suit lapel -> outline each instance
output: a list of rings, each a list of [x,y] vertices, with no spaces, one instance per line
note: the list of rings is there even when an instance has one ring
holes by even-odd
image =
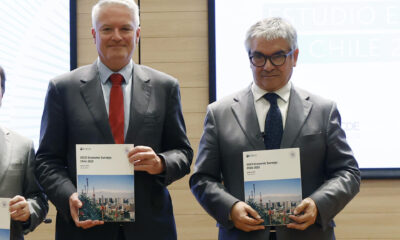
[[[99,75],[97,67],[96,62],[92,65],[86,76],[82,76],[81,83],[82,83],[81,88],[81,93],[86,104],[93,117],[95,120],[96,124],[100,131],[103,135],[106,143],[114,143],[114,137],[113,139],[111,128],[108,121],[108,117],[106,109],[104,102],[104,97],[99,78]]]
[[[9,166],[11,158],[11,151],[12,149],[10,135],[11,133],[6,129],[0,127],[0,175],[0,181],[1,183]]]
[[[124,142],[130,143],[134,143],[136,140],[137,134],[143,125],[144,116],[147,111],[152,91],[152,87],[150,81],[150,79],[145,72],[141,69],[140,65],[134,64],[133,71],[133,78],[131,94],[130,113],[129,124],[126,137]]]
[[[234,99],[235,102],[232,105],[232,111],[242,130],[248,139],[251,145],[256,149],[263,149],[265,148],[262,136],[260,131],[256,113],[254,104],[253,95],[251,91],[251,86],[246,89],[238,94]]]
[[[312,103],[307,99],[309,98],[308,94],[303,93],[296,90],[293,85],[292,85],[289,103],[287,118],[283,135],[281,144],[281,148],[288,148],[292,147],[302,128],[309,114],[312,107]]]

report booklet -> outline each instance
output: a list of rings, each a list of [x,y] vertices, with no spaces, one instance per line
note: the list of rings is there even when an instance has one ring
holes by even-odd
[[[10,221],[9,204],[10,198],[0,198],[0,240],[9,240],[10,238]]]
[[[134,178],[134,166],[128,160],[128,152],[133,148],[133,144],[76,144],[77,190],[79,197],[83,204],[78,213],[80,221],[89,220],[101,220],[107,222],[133,222],[135,218]]]
[[[243,152],[244,188],[245,198],[245,202],[255,209],[264,220],[263,225],[272,226],[286,225],[292,221],[288,216],[293,214],[295,208],[302,200],[301,174],[300,167],[300,155],[299,148],[290,148],[288,149],[265,150],[255,151]]]

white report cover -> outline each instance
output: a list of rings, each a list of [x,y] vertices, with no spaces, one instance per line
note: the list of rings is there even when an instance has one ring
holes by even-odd
[[[83,204],[82,208],[79,209],[79,221],[90,220],[101,220],[107,222],[133,222],[135,218],[134,178],[134,166],[128,161],[128,152],[133,148],[133,144],[76,144],[76,151],[77,181],[77,190],[79,197]]]
[[[300,162],[300,153],[299,148],[290,148],[286,149],[264,150],[243,152],[244,189],[245,197],[245,202],[255,209],[264,220],[264,225],[269,226],[285,225],[291,222],[289,215],[293,215],[293,211],[302,199],[301,175]]]
[[[0,198],[0,240],[9,240],[10,238],[10,221],[9,204],[10,198]]]

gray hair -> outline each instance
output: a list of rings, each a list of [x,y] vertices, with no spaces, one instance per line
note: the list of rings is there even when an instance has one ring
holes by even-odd
[[[246,34],[245,45],[247,51],[250,52],[250,43],[252,39],[257,38],[263,38],[267,40],[273,40],[281,38],[286,40],[290,46],[292,51],[293,50],[298,48],[297,39],[297,34],[295,28],[287,21],[279,17],[270,17],[272,18],[267,18],[260,21],[256,23],[250,27]]]
[[[127,7],[130,10],[133,17],[133,23],[135,28],[138,28],[140,24],[139,15],[139,9],[137,4],[132,0],[99,0],[99,2],[93,6],[92,11],[92,25],[95,30],[97,20],[99,16],[100,10],[104,7],[112,5],[119,5]]]

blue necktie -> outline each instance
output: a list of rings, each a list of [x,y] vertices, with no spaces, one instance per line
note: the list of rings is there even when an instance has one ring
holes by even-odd
[[[280,147],[282,137],[283,133],[283,126],[281,113],[279,108],[277,104],[277,98],[279,98],[278,94],[272,93],[268,93],[263,96],[270,104],[270,108],[267,114],[265,122],[264,135],[264,142],[266,149],[279,149]]]

